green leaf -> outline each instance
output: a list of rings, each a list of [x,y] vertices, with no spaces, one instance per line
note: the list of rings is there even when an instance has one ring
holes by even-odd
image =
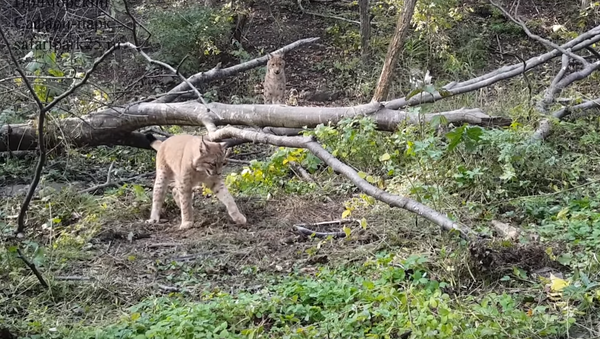
[[[375,284],[371,281],[363,281],[362,285],[366,288],[366,289],[371,290],[375,287]]]
[[[406,96],[405,100],[408,100],[414,96],[422,92],[422,89],[418,88],[412,91]]]
[[[389,153],[386,153],[382,155],[382,157],[381,155],[379,159],[381,162],[389,160],[391,157]]]
[[[376,180],[378,179],[370,175],[366,177],[366,180],[370,183],[372,184],[377,183],[378,180]]]
[[[365,172],[361,171],[360,171],[357,173],[358,175],[361,179],[365,179],[365,178],[367,175]]]
[[[434,128],[440,125],[441,125],[441,117],[444,117],[440,115],[436,115],[431,119],[430,124],[430,126]]]
[[[45,260],[45,249],[42,247],[37,247],[34,253],[34,255],[32,259],[32,261],[35,265],[39,267],[39,266],[43,265],[43,264]]]
[[[360,225],[365,231],[367,227],[367,222],[365,218],[362,218],[360,221]]]
[[[425,93],[426,92],[432,94],[434,94],[436,91],[435,86],[431,84],[424,86]]]
[[[446,136],[450,141],[449,145],[448,146],[448,151],[452,151],[462,140],[462,137],[464,132],[465,126],[460,127],[456,129],[456,130],[448,132]]]
[[[52,68],[48,70],[48,73],[56,77],[63,77],[64,75],[64,74],[61,70],[57,69],[54,69]]]
[[[42,68],[43,66],[43,64],[37,61],[33,61],[29,63],[25,67],[27,71],[32,73]]]
[[[556,219],[558,220],[562,219],[566,219],[566,215],[567,215],[569,211],[569,207],[566,207],[559,211],[560,212],[556,215]]]
[[[346,237],[349,237],[351,234],[351,229],[349,227],[345,226],[344,226],[342,230],[343,230],[346,235]]]
[[[481,137],[483,133],[483,129],[479,127],[471,127],[467,129],[466,130],[466,134],[469,138],[474,140],[476,141],[480,140]]]

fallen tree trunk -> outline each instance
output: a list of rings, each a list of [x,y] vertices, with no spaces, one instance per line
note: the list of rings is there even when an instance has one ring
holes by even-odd
[[[170,125],[202,126],[208,120],[217,126],[240,125],[255,127],[273,127],[290,129],[313,128],[320,124],[337,124],[341,119],[362,116],[371,116],[381,131],[394,131],[400,123],[417,124],[421,122],[428,122],[440,115],[444,116],[448,123],[460,124],[465,123],[486,126],[509,125],[511,120],[499,117],[490,117],[478,109],[463,109],[454,111],[419,115],[383,108],[379,103],[373,103],[351,107],[302,107],[271,105],[232,105],[213,103],[206,105],[193,101],[167,104],[151,102],[125,107],[115,107],[80,117],[57,120],[61,124],[46,126],[46,139],[49,147],[54,147],[63,141],[75,147],[106,145],[123,145],[141,148],[150,148],[143,135],[134,131],[149,126]],[[0,151],[13,151],[32,150],[37,147],[36,133],[32,124],[19,124],[0,126]]]

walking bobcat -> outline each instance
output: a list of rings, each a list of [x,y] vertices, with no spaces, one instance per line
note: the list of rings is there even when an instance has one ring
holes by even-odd
[[[156,177],[153,192],[153,199],[150,219],[145,222],[150,223],[159,222],[161,209],[164,201],[168,184],[175,183],[172,192],[175,201],[181,211],[181,222],[180,229],[186,229],[193,226],[193,196],[192,187],[204,183],[217,197],[225,206],[232,219],[238,224],[246,224],[246,218],[239,210],[233,198],[229,192],[221,177],[222,168],[225,164],[228,153],[220,143],[206,141],[204,137],[181,134],[170,137],[164,141],[157,140],[152,134],[145,134],[152,148],[157,151],[156,160]]]
[[[286,79],[284,70],[285,66],[285,62],[283,58],[283,54],[268,54],[267,70],[264,81],[263,86],[264,104],[283,104],[285,101],[285,95]]]

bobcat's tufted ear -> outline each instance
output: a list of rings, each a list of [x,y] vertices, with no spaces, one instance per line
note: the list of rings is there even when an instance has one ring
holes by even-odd
[[[232,149],[231,148],[227,148],[225,152],[224,157],[225,158],[230,157],[228,156],[232,153]]]
[[[273,55],[272,54],[267,52],[268,61],[269,60],[273,58]]]

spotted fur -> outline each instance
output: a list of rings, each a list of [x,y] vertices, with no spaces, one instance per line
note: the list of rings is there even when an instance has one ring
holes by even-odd
[[[223,144],[207,141],[202,137],[182,134],[173,136],[163,141],[158,140],[150,134],[146,134],[151,146],[157,151],[156,160],[156,177],[153,192],[153,199],[150,219],[145,222],[152,223],[159,222],[160,214],[168,186],[174,183],[172,193],[175,201],[181,211],[181,222],[180,229],[186,229],[192,227],[194,221],[192,204],[193,200],[193,188],[203,183],[210,189],[225,206],[231,218],[238,224],[246,224],[246,218],[239,210],[234,200],[223,181],[221,175],[229,150],[226,153]]]

